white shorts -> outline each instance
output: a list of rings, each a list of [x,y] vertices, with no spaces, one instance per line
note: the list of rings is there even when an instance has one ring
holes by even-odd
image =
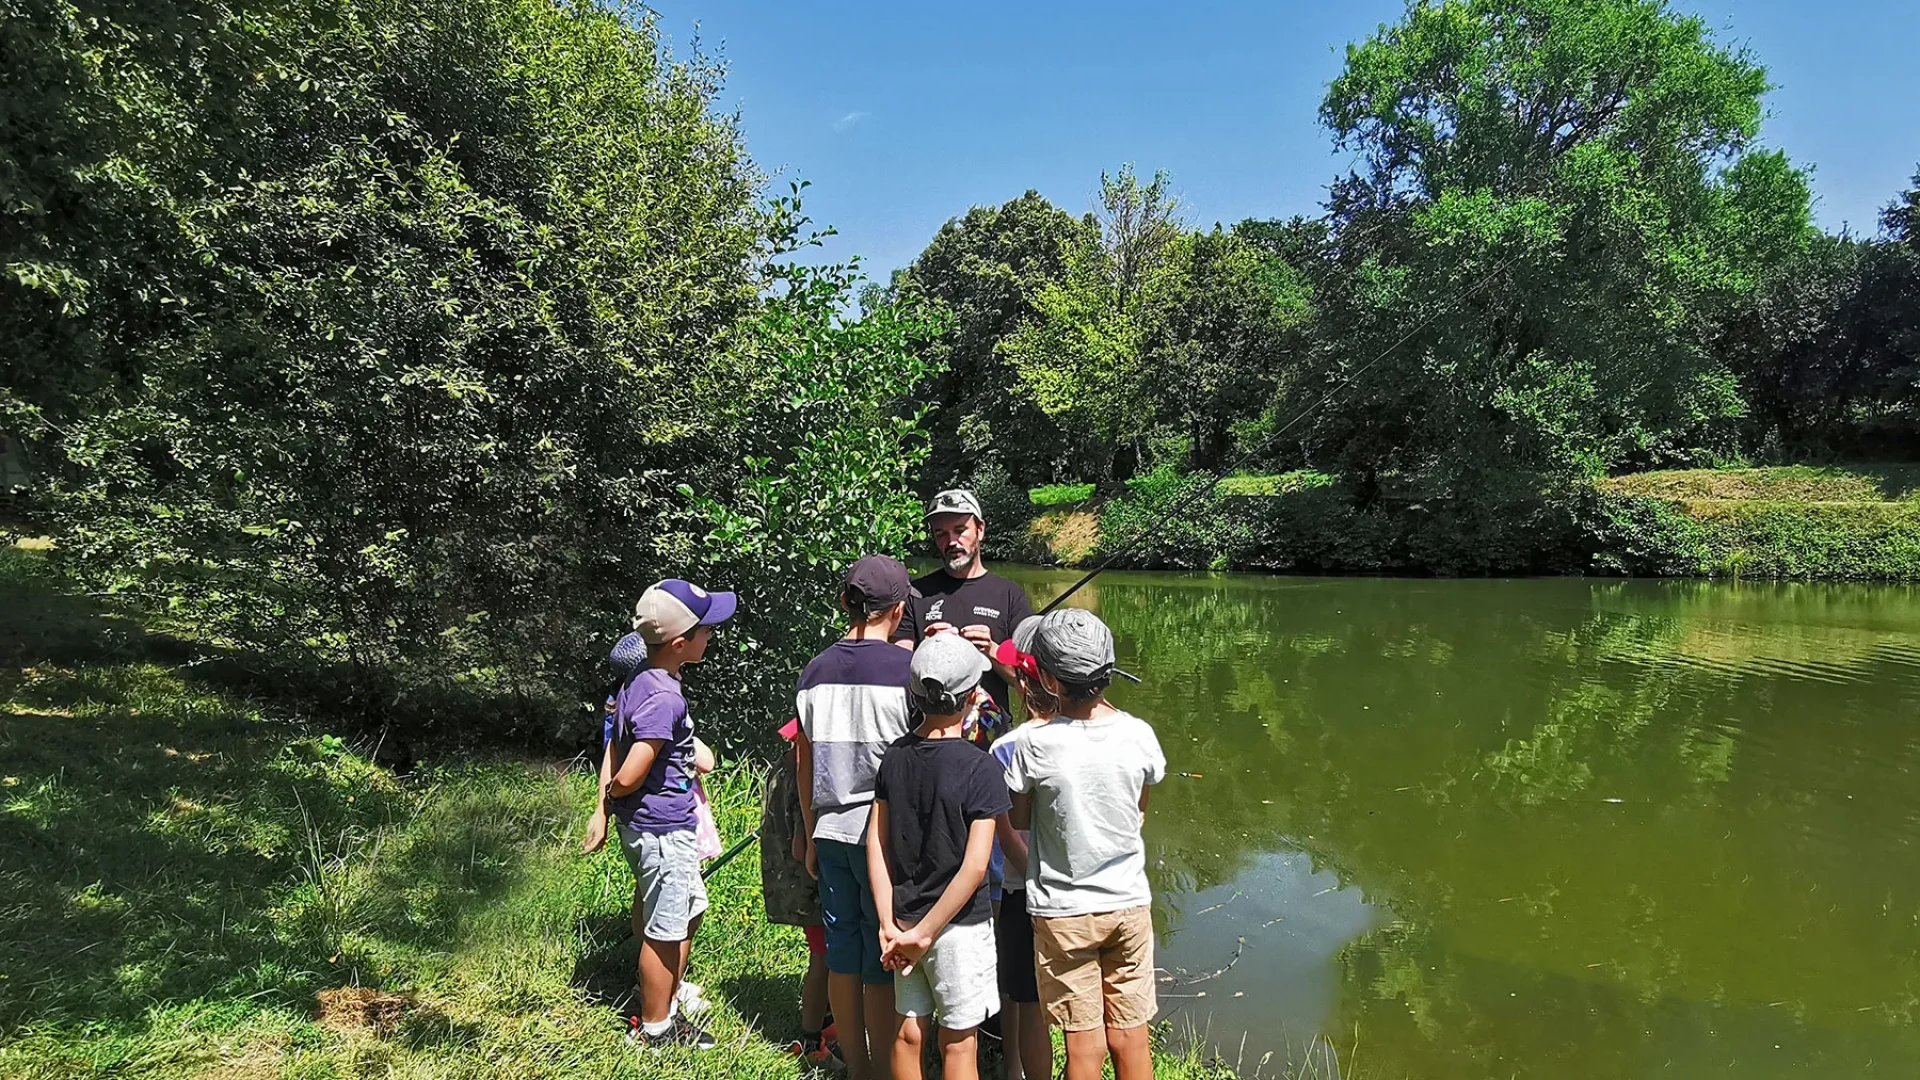
[[[910,974],[895,973],[894,986],[897,1013],[910,1017],[936,1016],[940,1027],[955,1031],[975,1027],[1000,1009],[995,938],[991,919],[968,925],[948,924]]]

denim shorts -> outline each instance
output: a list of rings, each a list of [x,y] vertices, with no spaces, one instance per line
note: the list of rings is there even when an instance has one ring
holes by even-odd
[[[621,825],[618,831],[624,853],[639,885],[645,918],[644,937],[658,942],[687,940],[691,922],[707,909],[708,901],[693,829],[662,833],[638,832]]]
[[[867,985],[887,985],[893,981],[892,974],[882,966],[878,936],[879,922],[867,867],[865,846],[826,839],[815,839],[822,913],[826,942],[826,962],[830,974],[859,975]]]

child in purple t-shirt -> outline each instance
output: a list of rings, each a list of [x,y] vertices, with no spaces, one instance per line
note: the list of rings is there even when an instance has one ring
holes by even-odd
[[[694,936],[708,903],[697,851],[694,782],[697,746],[680,683],[682,667],[702,660],[713,627],[731,617],[738,603],[733,593],[707,591],[684,581],[669,579],[650,587],[636,604],[634,626],[648,646],[648,664],[621,689],[616,706],[613,758],[619,762],[605,788],[605,803],[635,877],[644,912],[638,967],[641,1003],[639,1037],[646,1045],[677,1045],[710,1050],[716,1041],[673,1009]]]

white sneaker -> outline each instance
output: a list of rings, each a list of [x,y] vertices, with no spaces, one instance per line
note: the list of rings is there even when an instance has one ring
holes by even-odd
[[[680,1013],[689,1017],[705,1014],[711,1007],[710,1002],[705,998],[703,990],[698,984],[683,980],[676,992],[675,1003]]]

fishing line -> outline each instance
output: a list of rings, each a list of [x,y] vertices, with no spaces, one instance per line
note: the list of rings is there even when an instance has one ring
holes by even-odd
[[[1290,430],[1330,402],[1369,370],[1422,332],[1443,315],[1449,314],[1489,284],[1513,262],[1509,259],[1496,266],[1484,276],[1428,316],[1360,367],[1344,377],[1330,390],[1256,445],[1242,451],[1226,464],[1213,472],[1209,480],[1166,506],[1126,543],[1114,551],[1043,608],[1039,614],[1051,612],[1123,556],[1127,554],[1167,521],[1216,488],[1219,483],[1239,467],[1265,451]]]

